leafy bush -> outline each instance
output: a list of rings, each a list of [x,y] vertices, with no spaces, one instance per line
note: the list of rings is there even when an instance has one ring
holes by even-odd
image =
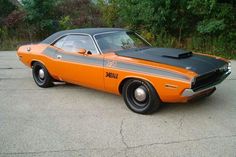
[[[31,41],[40,40],[55,32],[61,30],[88,27],[122,27],[131,29],[136,31],[150,41],[153,45],[163,47],[168,47],[185,48],[194,51],[212,53],[229,57],[236,56],[236,4],[234,1],[212,0],[160,0],[156,1],[150,0],[146,0],[142,1],[138,0],[78,0],[22,0],[23,6],[16,6],[9,0],[0,0],[0,39],[1,43],[12,43],[24,41]]]

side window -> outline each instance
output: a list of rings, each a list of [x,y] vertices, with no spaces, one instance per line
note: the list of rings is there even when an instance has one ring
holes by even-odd
[[[62,49],[67,52],[72,52],[72,53],[76,52],[81,48],[85,49],[89,51],[93,54],[96,54],[97,52],[97,51],[94,44],[92,40],[89,36],[85,35],[69,35],[65,37],[64,37],[56,42],[54,45],[55,46]]]

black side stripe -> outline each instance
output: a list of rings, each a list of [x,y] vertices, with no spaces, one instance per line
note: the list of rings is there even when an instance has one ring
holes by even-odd
[[[69,54],[63,53],[55,49],[48,47],[50,48],[45,49],[43,53],[46,55],[55,59],[57,59],[57,55],[61,55],[61,59],[59,60],[68,61],[82,63],[88,64],[92,65],[103,66],[103,59],[97,58],[86,56],[81,56],[74,54]]]
[[[153,74],[159,76],[163,76],[167,77],[176,78],[183,80],[188,80],[189,82],[189,78],[183,75],[176,73],[160,69],[158,69],[150,67],[139,65],[132,64],[119,62],[118,61],[117,66],[118,68],[122,69],[126,70],[125,69],[134,71],[147,73],[149,74]]]
[[[103,67],[107,67],[108,63],[111,62],[111,61],[116,63],[111,67],[109,67],[113,69],[128,70],[143,73],[150,74],[158,76],[163,76],[167,77],[180,79],[185,81],[189,81],[189,78],[184,75],[165,70],[153,68],[151,67],[129,63],[119,62],[120,61],[104,60],[103,62],[103,59],[86,56],[81,56],[74,54],[69,54],[63,53],[57,50],[50,47],[49,47],[45,49],[43,53],[48,56],[52,58],[57,59],[57,55],[61,55],[61,59],[60,60],[86,64],[99,66]]]

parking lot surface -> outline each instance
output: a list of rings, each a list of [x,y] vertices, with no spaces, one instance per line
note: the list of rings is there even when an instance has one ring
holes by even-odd
[[[143,115],[135,114],[126,107],[122,97],[70,84],[61,84],[51,88],[43,89],[38,87],[34,82],[29,68],[24,66],[18,59],[15,51],[2,51],[0,54],[0,157],[42,157],[46,156],[53,157],[68,157],[111,156],[116,157],[120,156],[155,157],[173,156],[188,157],[194,156],[199,157],[204,156],[215,157],[219,156],[226,157],[236,157],[236,61],[232,61],[232,66],[233,72],[223,83],[218,86],[216,91],[211,97],[190,103],[182,104],[164,104],[159,111],[151,115]]]

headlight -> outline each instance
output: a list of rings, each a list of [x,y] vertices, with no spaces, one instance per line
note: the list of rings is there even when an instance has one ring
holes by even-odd
[[[229,70],[227,71],[231,71],[231,63],[229,61],[228,65],[227,69]]]
[[[226,64],[220,68],[218,69],[222,72],[230,70],[229,69],[229,64]]]
[[[192,88],[195,84],[196,80],[195,76],[194,78],[192,78],[191,82],[191,86]]]

